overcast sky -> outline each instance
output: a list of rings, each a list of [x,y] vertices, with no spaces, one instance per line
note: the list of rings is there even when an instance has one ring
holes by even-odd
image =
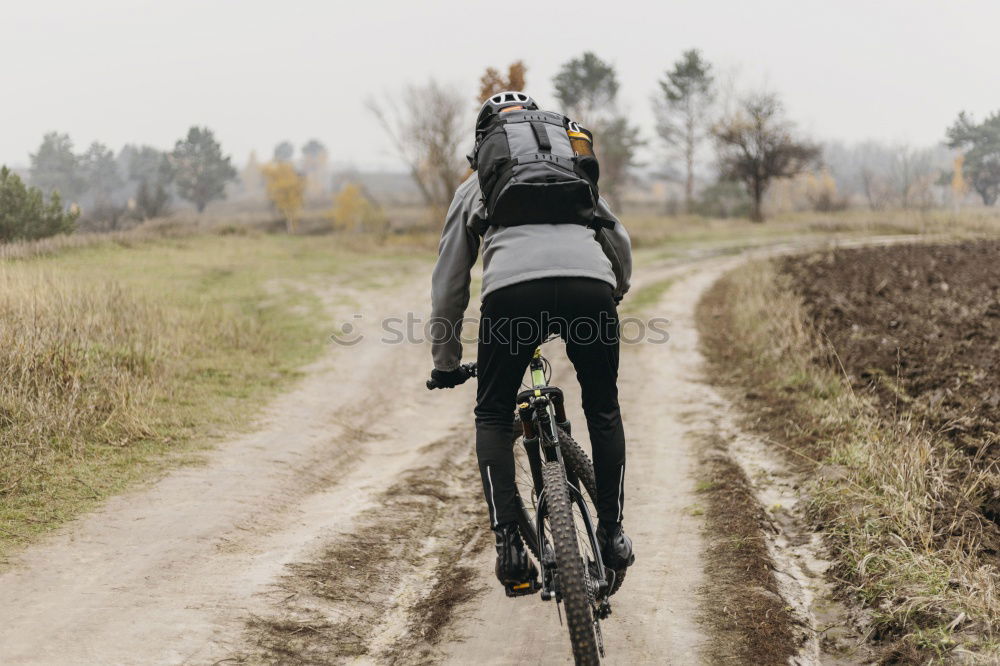
[[[328,146],[332,159],[365,167],[394,165],[388,145],[364,108],[365,97],[433,77],[458,87],[473,101],[478,77],[487,65],[502,66],[520,57],[528,64],[528,89],[544,105],[554,105],[550,81],[561,63],[589,49],[618,67],[622,106],[652,137],[649,97],[663,73],[684,49],[696,47],[722,71],[735,72],[741,88],[765,86],[781,94],[792,117],[816,139],[878,139],[926,144],[940,141],[944,130],[962,108],[981,116],[1000,107],[1000,3],[995,0],[842,0],[838,2],[769,0],[503,2],[383,0],[36,0],[4,3],[0,16],[0,163],[25,165],[46,131],[69,132],[79,151],[97,139],[117,149],[129,141],[167,148],[193,124],[208,125],[240,164],[252,149],[267,158],[276,142],[287,138],[298,146],[316,136]]]

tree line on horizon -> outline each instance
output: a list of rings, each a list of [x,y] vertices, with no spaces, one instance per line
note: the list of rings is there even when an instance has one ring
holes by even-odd
[[[116,230],[128,222],[133,223],[166,214],[171,196],[176,196],[191,202],[200,213],[210,201],[223,197],[226,184],[237,176],[230,157],[224,154],[212,131],[207,128],[194,126],[167,152],[148,146],[126,145],[116,154],[104,144],[95,141],[83,153],[76,153],[69,135],[56,132],[46,133],[38,150],[30,155],[28,184],[5,166],[0,181],[0,241],[27,240],[75,230],[79,219],[90,230]]]
[[[689,50],[665,74],[653,102],[657,120],[656,131],[668,155],[683,157],[684,212],[696,213],[695,176],[703,143],[710,137],[716,141],[720,178],[742,186],[750,197],[749,216],[756,221],[763,220],[762,201],[771,180],[798,175],[819,157],[819,146],[796,136],[776,95],[764,92],[746,97],[733,112],[715,120],[709,112],[717,96],[712,69],[697,50]],[[467,171],[459,148],[470,143],[469,105],[463,96],[432,80],[423,85],[411,85],[397,95],[368,101],[368,106],[408,166],[428,205],[445,207]],[[637,165],[637,152],[646,142],[617,97],[620,88],[615,67],[590,51],[564,63],[551,82],[561,111],[595,132],[595,151],[601,164],[600,191],[614,205],[620,205],[630,170]],[[493,94],[505,90],[526,88],[524,63],[518,60],[509,67],[506,77],[494,68],[488,68],[482,77],[476,107]]]
[[[989,207],[1000,198],[1000,110],[979,121],[963,111],[946,131],[942,145],[921,149],[877,142],[820,144],[800,135],[775,91],[757,90],[738,95],[718,82],[714,66],[696,49],[689,49],[663,73],[651,97],[655,119],[656,176],[677,184],[683,197],[663,202],[668,211],[708,216],[743,216],[762,222],[765,200],[774,183],[807,176],[807,201],[815,210],[830,211],[846,207],[853,196],[875,211],[889,207],[924,208],[935,205],[934,188],[947,188],[956,204],[972,191]],[[31,157],[26,183],[6,167],[0,179],[0,241],[64,233],[81,224],[89,230],[110,230],[166,214],[173,199],[188,201],[200,214],[210,202],[225,198],[228,183],[239,181],[244,194],[261,192],[294,232],[307,193],[326,194],[331,190],[328,149],[315,138],[302,145],[297,160],[293,143],[280,141],[268,163],[259,163],[254,152],[239,175],[210,128],[194,126],[167,151],[144,145],[125,145],[117,154],[99,141],[77,154],[68,135],[51,131]],[[464,154],[473,141],[472,117],[484,99],[502,90],[528,90],[526,63],[517,60],[504,71],[487,67],[473,99],[432,79],[367,101],[368,108],[404,162],[425,204],[437,210],[447,206],[457,186],[470,173]],[[595,132],[595,150],[601,162],[600,192],[618,207],[626,186],[636,173],[638,150],[650,144],[622,106],[616,68],[590,51],[564,62],[551,82],[559,109]],[[344,199],[333,203],[352,222],[338,223],[339,228],[366,228],[384,223],[377,204],[358,183],[347,183]]]
[[[655,114],[655,146],[659,163],[651,170],[657,176],[680,185],[683,199],[670,211],[713,216],[745,215],[758,222],[764,218],[764,201],[773,183],[807,175],[808,204],[820,212],[845,208],[853,195],[874,211],[896,205],[905,209],[932,206],[934,187],[948,187],[953,198],[961,199],[971,187],[988,207],[1000,197],[1000,112],[977,124],[964,112],[948,131],[944,144],[923,149],[871,141],[854,144],[830,143],[822,145],[799,134],[776,91],[754,90],[739,95],[719,85],[714,68],[697,49],[688,49],[660,77],[650,100]],[[367,105],[416,182],[427,206],[446,207],[455,188],[468,173],[462,149],[472,143],[471,116],[488,96],[504,90],[529,90],[524,61],[511,63],[506,74],[490,66],[483,75],[473,105],[463,93],[431,79],[426,83],[406,86],[397,93],[369,99]],[[551,82],[560,110],[595,131],[595,150],[601,162],[601,193],[618,205],[637,163],[638,149],[651,143],[630,120],[620,100],[616,68],[590,51],[563,63]]]
[[[200,213],[213,201],[225,199],[229,184],[239,181],[245,189],[264,194],[291,229],[295,224],[308,185],[324,190],[322,183],[327,177],[328,149],[315,138],[302,145],[299,164],[293,164],[294,146],[286,140],[276,145],[271,162],[260,164],[253,153],[242,172],[238,173],[211,129],[194,126],[168,151],[145,145],[126,145],[116,153],[102,143],[94,142],[82,153],[75,152],[72,140],[67,134],[52,132],[45,135],[37,151],[30,154],[26,183],[15,173],[6,168],[1,185],[8,189],[0,193],[0,240],[29,239],[47,235],[54,229],[65,232],[78,226],[89,231],[113,231],[168,214],[173,200],[184,200]],[[45,193],[50,196],[43,215],[35,200],[43,202]]]

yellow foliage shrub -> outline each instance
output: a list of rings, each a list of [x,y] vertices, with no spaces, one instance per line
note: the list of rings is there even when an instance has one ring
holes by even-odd
[[[334,204],[330,214],[334,228],[343,231],[384,233],[388,227],[388,222],[381,210],[366,196],[359,185],[348,182],[334,198]]]
[[[289,233],[295,233],[303,205],[305,186],[305,180],[288,162],[272,162],[264,165],[261,169],[264,176],[267,194],[269,199],[285,220]]]

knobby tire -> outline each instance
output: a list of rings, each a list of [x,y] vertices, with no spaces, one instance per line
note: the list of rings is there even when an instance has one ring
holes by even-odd
[[[556,461],[543,463],[542,470],[549,531],[555,556],[559,588],[576,665],[595,665],[600,663],[597,640],[595,635],[593,610],[586,581],[587,572],[580,552],[570,495],[563,467]]]

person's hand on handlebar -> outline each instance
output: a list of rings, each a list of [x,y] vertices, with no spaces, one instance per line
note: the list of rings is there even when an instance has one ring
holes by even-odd
[[[435,369],[431,371],[431,377],[426,383],[427,389],[446,388],[453,388],[465,382],[471,377],[476,376],[476,363],[464,364],[453,370],[446,371]]]

